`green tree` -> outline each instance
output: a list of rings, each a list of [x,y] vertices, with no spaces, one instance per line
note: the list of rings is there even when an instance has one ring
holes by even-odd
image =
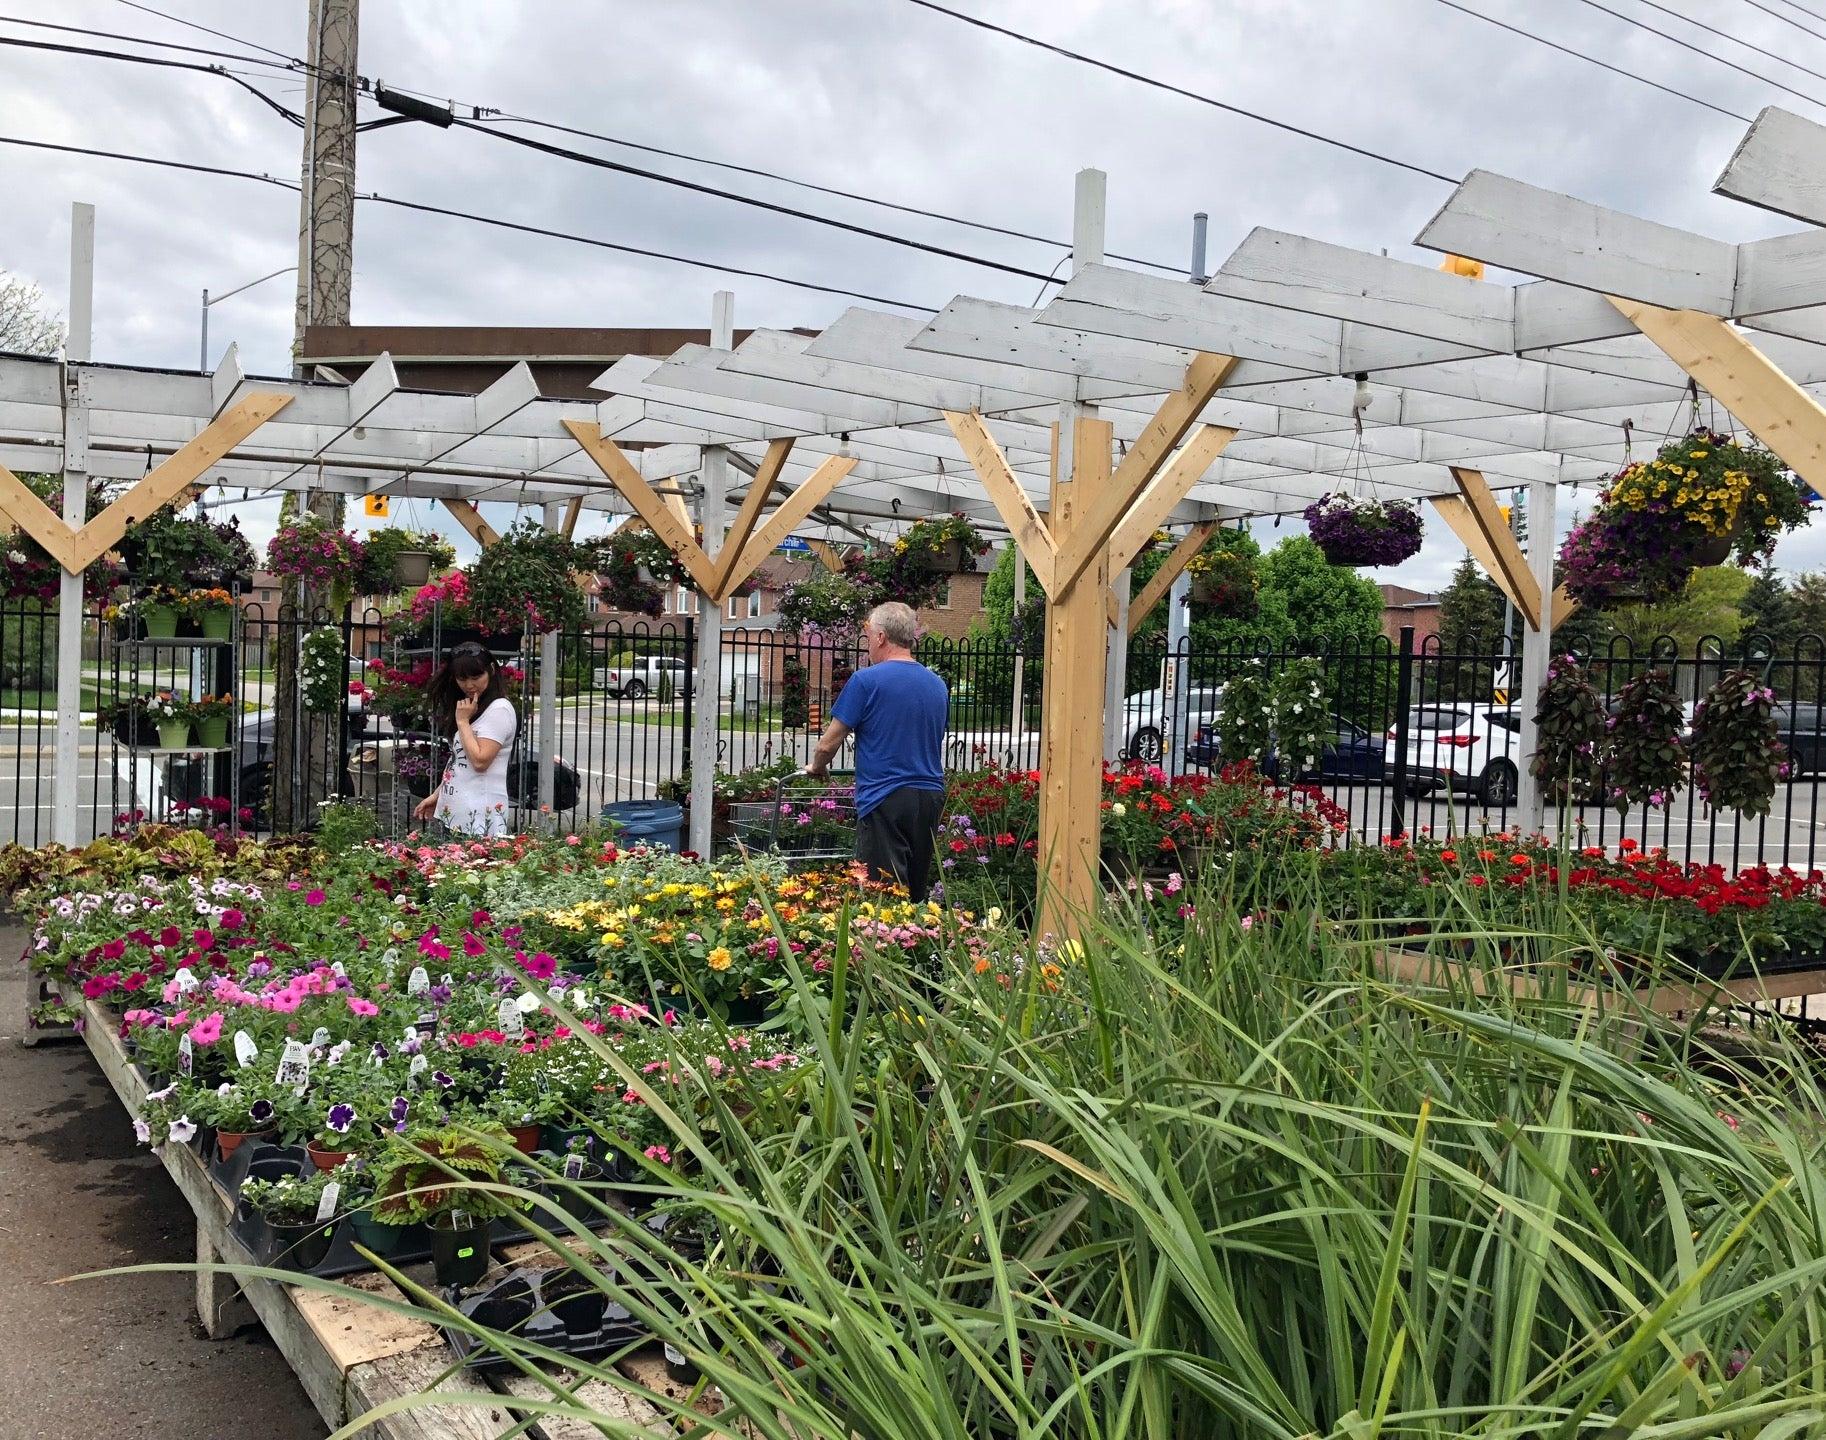
[[[1744,634],[1747,620],[1742,608],[1752,583],[1750,575],[1737,566],[1713,566],[1694,570],[1680,594],[1661,604],[1624,606],[1613,611],[1610,618],[1616,634],[1628,640],[1638,654],[1645,654],[1659,637],[1672,637],[1683,656],[1690,655],[1703,637],[1716,637],[1729,649]]]
[[[1492,653],[1497,649],[1503,632],[1507,601],[1498,587],[1468,554],[1455,571],[1449,585],[1440,593],[1438,635],[1442,652],[1454,654],[1481,652]]]
[[[1316,544],[1302,535],[1284,539],[1265,557],[1263,591],[1277,590],[1284,601],[1289,638],[1306,648],[1337,647],[1347,650],[1367,648],[1381,632],[1382,600],[1379,586],[1353,569],[1329,564]]]
[[[1791,652],[1798,634],[1794,604],[1787,585],[1772,569],[1755,572],[1743,600],[1744,634],[1767,636],[1779,655]]]

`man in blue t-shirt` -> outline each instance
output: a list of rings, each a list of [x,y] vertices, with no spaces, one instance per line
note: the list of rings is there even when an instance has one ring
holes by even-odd
[[[915,901],[927,898],[935,834],[941,814],[944,791],[942,749],[948,713],[948,691],[943,679],[913,658],[918,623],[910,606],[890,601],[872,609],[862,630],[871,664],[848,679],[832,709],[832,719],[816,745],[806,773],[822,776],[846,738],[855,735],[857,857],[879,876],[901,881]]]

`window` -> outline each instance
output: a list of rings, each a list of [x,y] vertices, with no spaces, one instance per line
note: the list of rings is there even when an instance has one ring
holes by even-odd
[[[1488,717],[1489,722],[1493,728],[1499,729],[1512,734],[1519,734],[1520,728],[1520,721],[1518,716],[1512,713],[1506,713],[1492,712]]]
[[[762,596],[760,590],[756,590],[747,595],[747,617],[756,618],[762,614]]]
[[[943,609],[950,609],[952,605],[952,582],[948,577],[940,586],[934,608]]]
[[[733,596],[726,602],[726,616],[730,619],[739,619],[744,617],[744,602],[741,596]]]
[[[682,615],[689,614],[694,615],[698,613],[699,607],[699,597],[696,591],[685,587],[678,587],[675,592],[675,613]]]

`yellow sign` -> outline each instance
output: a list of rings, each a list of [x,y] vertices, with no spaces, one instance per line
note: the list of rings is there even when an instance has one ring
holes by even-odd
[[[369,495],[364,498],[364,514],[371,518],[386,518],[389,513],[389,498],[384,495]]]
[[[1479,280],[1483,278],[1485,268],[1482,262],[1474,259],[1447,254],[1438,267],[1441,271],[1464,278]]]

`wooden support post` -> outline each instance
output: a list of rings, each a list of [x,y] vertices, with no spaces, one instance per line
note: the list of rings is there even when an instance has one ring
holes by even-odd
[[[719,595],[726,594],[729,588],[729,574],[755,530],[768,499],[791,452],[794,441],[789,438],[772,441],[753,478],[747,494],[733,523],[722,541],[716,563]]]
[[[741,554],[725,572],[724,593],[746,580],[758,566],[854,468],[858,462],[855,457],[829,456],[802,482],[749,541]]]
[[[1529,629],[1540,628],[1541,595],[1530,570],[1528,561],[1503,520],[1498,506],[1482,474],[1477,471],[1454,466],[1450,468],[1471,518],[1486,544],[1496,568],[1490,573],[1502,575],[1498,585],[1515,603]]]
[[[1226,427],[1203,425],[1196,429],[1172,460],[1148,486],[1111,537],[1111,563],[1114,570],[1128,567],[1195,484],[1208,470],[1237,432]]]
[[[1818,495],[1826,497],[1826,407],[1799,386],[1724,319],[1692,310],[1671,310],[1609,296],[1611,304],[1669,358],[1709,392],[1761,442],[1782,459]]]
[[[944,416],[1038,583],[1050,598],[1055,595],[1056,533],[1048,527],[1017,480],[1002,451],[979,414],[946,411]]]
[[[499,541],[500,535],[482,516],[476,505],[466,500],[447,498],[440,502],[452,516],[481,548],[487,549]]]
[[[1498,565],[1493,548],[1486,540],[1467,503],[1456,496],[1436,496],[1430,498],[1437,512],[1463,543],[1473,558],[1508,599],[1520,610],[1525,609],[1510,591],[1506,572]],[[1571,597],[1562,584],[1552,592],[1552,611],[1556,624],[1564,623],[1579,607],[1580,602]],[[1531,582],[1527,588],[1532,596],[1534,588]]]
[[[1152,609],[1166,595],[1192,558],[1203,548],[1218,527],[1216,522],[1204,522],[1194,526],[1179,542],[1129,606],[1128,619],[1129,632],[1132,636]]]
[[[1041,788],[1039,825],[1040,931],[1062,938],[1078,935],[1085,920],[1095,912],[1099,880],[1104,679],[1107,660],[1105,602],[1109,582],[1107,545],[1099,543],[1073,581],[1068,581],[1049,604],[1040,743]],[[1052,541],[1064,552],[1079,542],[1086,515],[1112,484],[1110,463],[1113,429],[1109,422],[1082,418],[1073,422],[1070,481],[1055,475],[1049,516]]]
[[[615,442],[602,436],[596,422],[566,419],[562,422],[583,449],[658,537],[665,542],[701,592],[715,592],[713,565],[697,541],[688,518],[683,519],[654,490]]]
[[[573,538],[574,532],[581,513],[583,502],[583,496],[576,496],[566,505],[560,529],[563,536],[567,539]]]

